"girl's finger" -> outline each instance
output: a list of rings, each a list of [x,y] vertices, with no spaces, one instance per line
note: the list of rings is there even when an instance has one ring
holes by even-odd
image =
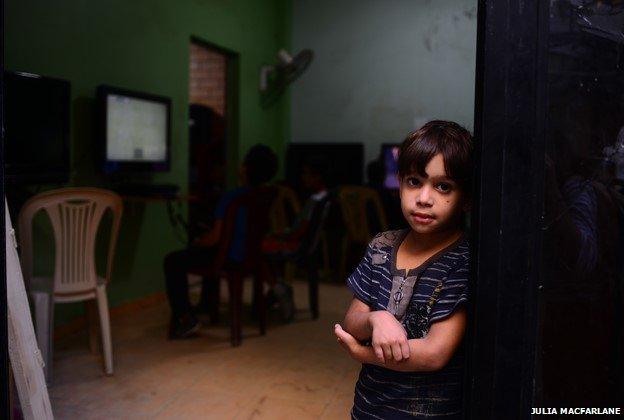
[[[378,345],[374,346],[373,345],[374,352],[376,356],[381,363],[385,363],[384,354],[382,348]]]
[[[409,357],[410,350],[409,347],[409,343],[407,342],[402,342],[401,345],[402,354],[404,359],[408,359]]]
[[[391,348],[389,344],[384,344],[386,345],[382,345],[384,357],[384,362],[387,360],[391,360],[392,358],[392,352]]]
[[[343,330],[339,324],[336,324],[335,327],[334,332],[336,336],[337,337],[342,340],[345,340],[346,342],[346,335],[347,333]]]
[[[403,358],[401,346],[397,343],[391,346],[391,348],[393,355],[395,361],[400,362]]]

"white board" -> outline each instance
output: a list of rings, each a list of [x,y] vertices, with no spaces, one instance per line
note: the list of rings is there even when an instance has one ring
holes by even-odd
[[[12,227],[7,205],[5,199],[5,228],[7,296],[8,320],[9,355],[21,406],[24,418],[28,420],[53,419],[49,397],[43,371],[43,361],[37,345],[22,274],[16,247],[15,233]]]

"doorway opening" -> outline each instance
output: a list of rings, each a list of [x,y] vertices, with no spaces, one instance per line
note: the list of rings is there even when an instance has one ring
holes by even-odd
[[[192,38],[190,43],[189,66],[189,159],[188,174],[189,196],[197,198],[190,203],[188,208],[189,234],[188,238],[189,242],[211,225],[215,206],[226,187],[235,177],[236,157],[237,155],[235,89],[237,73],[237,55],[196,38]]]

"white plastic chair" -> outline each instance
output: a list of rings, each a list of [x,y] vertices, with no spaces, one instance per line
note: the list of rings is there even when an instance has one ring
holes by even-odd
[[[22,268],[25,281],[34,304],[36,338],[45,363],[45,376],[49,383],[52,379],[54,304],[96,299],[99,315],[106,375],[113,375],[112,347],[106,285],[110,280],[112,265],[123,206],[121,199],[118,195],[110,191],[94,188],[65,188],[39,194],[27,201],[21,210],[19,216],[19,226]],[[55,242],[55,266],[53,278],[33,277],[33,255],[32,222],[35,215],[41,210],[45,210],[53,227]],[[113,219],[109,244],[105,277],[99,277],[96,271],[95,250],[97,231],[103,216],[108,208],[112,211]]]

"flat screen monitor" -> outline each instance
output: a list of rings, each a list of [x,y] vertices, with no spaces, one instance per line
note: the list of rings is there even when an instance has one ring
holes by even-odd
[[[400,146],[399,144],[382,144],[382,155],[384,162],[385,170],[384,187],[388,189],[399,189],[399,183],[397,175],[398,173],[398,161]]]
[[[58,183],[68,182],[69,177],[69,131],[70,85],[68,81],[33,74],[7,71],[4,75],[4,122],[5,180],[11,184]]]
[[[99,86],[98,91],[98,100],[101,111],[100,120],[100,128],[102,136],[103,156],[104,173],[127,172],[145,172],[168,171],[170,163],[170,116],[171,100],[165,97],[106,86]]]
[[[299,189],[301,181],[301,167],[310,158],[326,160],[328,169],[326,181],[329,187],[334,187],[340,185],[361,185],[363,176],[364,146],[362,143],[291,143],[288,147],[286,155],[286,179]]]

